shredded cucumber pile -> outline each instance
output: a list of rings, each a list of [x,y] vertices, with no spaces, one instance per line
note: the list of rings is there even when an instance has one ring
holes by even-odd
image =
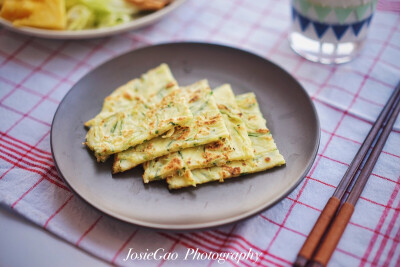
[[[137,7],[129,3],[125,0],[66,0],[67,20],[67,30],[78,30],[87,29],[108,27],[123,23],[129,22],[138,16],[140,11]]]

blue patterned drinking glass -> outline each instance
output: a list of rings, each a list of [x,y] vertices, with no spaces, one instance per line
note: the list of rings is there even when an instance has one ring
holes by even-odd
[[[292,0],[292,28],[289,37],[290,45],[295,52],[309,60],[327,64],[348,62],[358,54],[366,37],[377,2],[377,0]]]

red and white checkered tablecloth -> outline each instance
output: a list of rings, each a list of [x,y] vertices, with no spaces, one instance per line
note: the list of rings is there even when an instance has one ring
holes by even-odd
[[[362,54],[351,63],[335,66],[326,66],[306,61],[291,51],[286,40],[290,22],[289,1],[267,0],[261,1],[239,0],[198,1],[189,0],[184,5],[159,23],[141,30],[103,39],[75,41],[52,41],[23,36],[0,28],[0,202],[10,207],[30,220],[78,247],[110,262],[123,265],[156,266],[220,265],[215,260],[182,261],[188,247],[193,247],[205,252],[246,252],[250,249],[263,255],[256,263],[248,259],[238,263],[234,260],[226,261],[225,265],[255,266],[287,266],[291,264],[323,207],[335,188],[378,114],[393,90],[400,77],[400,1],[380,1],[370,29],[368,40]],[[82,76],[101,63],[115,56],[138,47],[156,43],[189,40],[224,43],[254,52],[279,64],[299,80],[312,98],[317,109],[321,123],[322,138],[319,152],[311,171],[294,192],[272,208],[244,221],[214,230],[181,234],[160,232],[144,229],[104,216],[74,196],[58,176],[51,157],[49,136],[52,117],[63,96]],[[400,119],[398,119],[344,234],[330,262],[330,266],[400,266]],[[179,253],[179,259],[174,261],[123,261],[130,247],[137,251],[154,251],[158,248]]]

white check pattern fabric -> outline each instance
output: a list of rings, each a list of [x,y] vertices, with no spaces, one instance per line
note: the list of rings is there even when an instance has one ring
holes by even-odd
[[[23,36],[0,28],[0,201],[40,226],[80,248],[111,263],[119,265],[158,266],[220,266],[216,260],[183,261],[187,248],[198,248],[200,252],[246,252],[250,250],[263,254],[258,261],[247,259],[241,261],[227,260],[223,266],[290,266],[325,204],[331,195],[400,77],[400,1],[379,1],[363,53],[350,63],[336,66],[326,66],[310,62],[294,54],[288,46],[287,38],[290,22],[290,1],[267,0],[261,1],[239,0],[198,1],[188,0],[183,6],[158,23],[141,30],[101,39],[74,41],[53,41]],[[145,229],[116,220],[102,214],[83,202],[70,191],[57,174],[51,155],[49,136],[52,118],[59,103],[68,90],[84,75],[103,62],[132,49],[157,43],[189,40],[225,44],[251,51],[280,65],[299,80],[312,98],[317,109],[321,125],[321,143],[315,163],[305,179],[290,195],[272,208],[244,221],[217,229],[180,234]],[[395,126],[376,165],[348,226],[330,262],[329,266],[400,266],[400,118]],[[147,252],[161,248],[180,255],[178,260],[123,261],[131,247],[135,251]]]

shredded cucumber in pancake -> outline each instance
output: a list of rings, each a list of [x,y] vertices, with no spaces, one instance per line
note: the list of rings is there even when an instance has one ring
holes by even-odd
[[[243,121],[245,122],[254,153],[253,159],[235,161],[229,162],[224,165],[215,167],[201,169],[187,170],[184,173],[167,178],[167,182],[170,189],[178,189],[183,187],[192,186],[209,182],[216,181],[223,182],[225,179],[262,171],[278,166],[284,165],[285,161],[283,157],[280,153],[269,130],[266,126],[266,121],[263,117],[258,105],[255,95],[252,93],[245,94],[236,96],[236,101],[243,115]]]
[[[176,125],[180,125],[185,123],[192,118],[192,114],[187,104],[187,100],[182,95],[182,90],[177,87],[177,84],[166,64],[162,64],[157,68],[150,70],[139,78],[133,80],[121,86],[105,98],[101,112],[84,124],[90,128],[86,137],[86,145],[93,150],[98,161],[104,161],[112,154],[120,152],[151,139],[173,129]]]
[[[222,115],[219,111],[211,90],[206,80],[202,80],[189,86],[182,88],[182,95],[187,99],[190,110],[193,115],[193,119],[184,124],[179,127],[175,127],[174,132],[158,137],[125,151],[118,153],[115,157],[113,168],[113,173],[125,171],[145,162],[186,148],[195,147],[218,141],[229,136],[229,134],[224,123]]]
[[[230,84],[224,84],[213,91],[215,100],[224,120],[224,123],[228,130],[229,136],[223,140],[197,147],[189,148],[146,162],[143,166],[145,171],[143,177],[145,183],[155,180],[163,179],[176,174],[183,173],[187,170],[223,165],[228,161],[246,160],[254,157],[252,146],[245,124],[242,119],[243,115],[239,109],[232,90]]]

